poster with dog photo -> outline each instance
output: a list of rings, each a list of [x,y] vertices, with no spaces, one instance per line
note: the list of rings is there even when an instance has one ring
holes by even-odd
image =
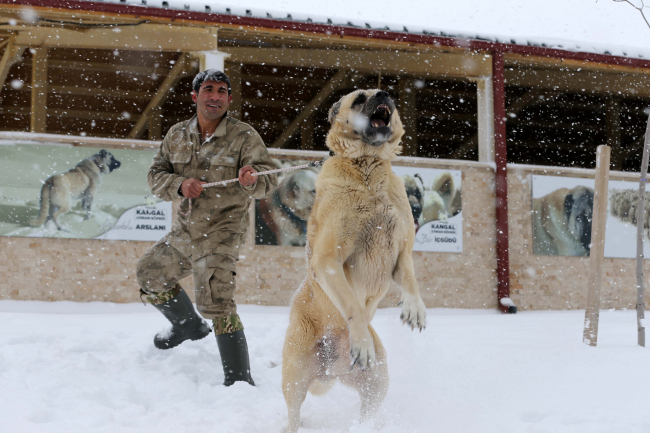
[[[7,236],[156,241],[171,230],[172,214],[171,203],[161,201],[152,196],[146,180],[146,175],[154,154],[153,150],[100,149],[96,148],[12,142],[3,142],[0,146],[0,159],[4,162],[0,177],[0,235]]]
[[[595,181],[591,179],[534,175],[532,179],[532,213],[533,253],[541,255],[588,256],[590,252],[594,190]],[[636,214],[638,183],[622,181],[609,181],[604,256],[614,258],[636,258]],[[648,257],[650,253],[650,238],[648,232],[648,211],[644,223],[644,256]]]
[[[440,169],[393,166],[393,172],[403,179],[408,199],[410,203],[416,229],[414,251],[443,252],[450,252],[459,253],[463,251],[462,187],[462,172],[458,170],[446,170]]]
[[[393,166],[393,171],[404,180],[417,232],[413,251],[462,252],[462,226],[461,183],[462,175],[461,171]],[[312,168],[280,173],[278,188],[268,197],[255,202],[255,239],[257,245],[302,246],[306,245],[307,223],[315,197],[315,183],[319,168]],[[281,168],[305,164],[310,161],[274,159],[277,168]]]

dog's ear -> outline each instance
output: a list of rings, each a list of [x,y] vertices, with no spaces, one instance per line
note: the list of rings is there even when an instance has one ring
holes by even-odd
[[[330,110],[328,116],[328,120],[330,124],[333,124],[336,117],[337,116],[341,106],[342,100],[340,100],[334,104]]]
[[[300,186],[297,182],[293,182],[292,188],[294,196],[296,197],[300,194],[300,190],[301,190]]]
[[[103,158],[105,158],[107,155],[107,151],[104,149],[103,149],[99,152],[99,156]]]
[[[574,203],[573,193],[572,195],[571,193],[566,196],[564,203],[564,209],[566,220],[569,221]]]

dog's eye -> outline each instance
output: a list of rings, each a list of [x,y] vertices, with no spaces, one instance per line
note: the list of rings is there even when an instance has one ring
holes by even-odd
[[[366,102],[367,98],[365,94],[361,93],[355,99],[352,104],[352,107],[362,104]]]

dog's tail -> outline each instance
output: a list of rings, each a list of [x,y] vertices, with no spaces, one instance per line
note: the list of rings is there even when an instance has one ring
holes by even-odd
[[[43,225],[47,219],[49,214],[50,200],[50,183],[44,183],[41,190],[40,201],[40,205],[39,216],[35,219],[29,220],[29,224],[33,227],[37,227]]]
[[[308,390],[312,395],[319,396],[323,395],[331,389],[334,384],[335,380],[323,381],[316,379],[310,385]]]

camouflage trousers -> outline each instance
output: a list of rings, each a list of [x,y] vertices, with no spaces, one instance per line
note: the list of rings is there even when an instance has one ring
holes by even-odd
[[[235,258],[228,255],[218,254],[210,255],[194,260],[189,256],[184,254],[168,242],[165,237],[148,250],[139,260],[136,273],[138,282],[145,299],[153,304],[160,304],[174,297],[180,289],[179,280],[193,274],[197,307],[202,316],[213,321],[216,334],[236,331],[243,328],[237,314],[236,305],[233,298],[236,288],[235,275]]]

